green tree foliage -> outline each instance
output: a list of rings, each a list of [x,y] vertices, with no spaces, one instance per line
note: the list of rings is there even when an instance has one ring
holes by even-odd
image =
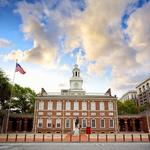
[[[34,111],[34,105],[35,95],[36,95],[34,91],[29,88],[25,88],[20,86],[20,85],[15,84],[15,85],[13,89],[13,95],[11,104],[11,108],[18,113],[33,113]]]
[[[10,98],[11,92],[11,85],[8,78],[2,70],[0,68],[0,104],[2,108],[0,109],[5,109],[9,106],[7,104]]]
[[[118,108],[118,113],[119,115],[134,114],[138,113],[138,107],[137,107],[135,102],[132,100],[128,100],[124,102],[119,101],[117,102]]]
[[[33,113],[34,111],[34,103],[35,95],[36,95],[34,91],[29,88],[24,87],[26,88],[20,86],[20,85],[15,84],[12,91],[11,107],[11,111],[14,111],[18,113]],[[1,112],[4,112],[7,108],[8,110],[8,105],[10,104],[10,100],[11,94],[12,85],[7,77],[4,72],[0,69],[0,100]]]

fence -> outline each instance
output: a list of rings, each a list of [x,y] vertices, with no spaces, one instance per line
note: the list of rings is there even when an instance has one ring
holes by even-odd
[[[25,134],[20,133],[17,133],[13,134],[0,134],[0,142],[150,142],[150,134],[143,133],[141,134],[89,134],[91,135],[83,134],[78,135],[80,136],[76,136],[69,134],[41,134],[24,133]]]

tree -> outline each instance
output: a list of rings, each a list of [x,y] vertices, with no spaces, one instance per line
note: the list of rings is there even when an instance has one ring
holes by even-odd
[[[11,107],[15,112],[20,113],[33,113],[34,111],[34,105],[35,95],[36,95],[34,91],[29,88],[24,87],[26,88],[19,86],[21,85],[15,84],[14,88],[13,89],[13,95],[11,103]]]
[[[136,104],[133,100],[128,100],[124,102],[119,101],[117,102],[118,108],[118,113],[119,115],[134,114],[138,113],[138,108]]]
[[[0,68],[0,101],[1,109],[3,110],[9,107],[7,106],[9,105],[7,105],[10,98],[11,92],[11,87],[12,87],[10,83],[8,78]]]
[[[123,103],[121,101],[117,101],[118,113],[120,115],[126,114],[125,107]]]

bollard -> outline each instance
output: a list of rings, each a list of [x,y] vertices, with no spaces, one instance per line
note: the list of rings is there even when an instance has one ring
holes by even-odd
[[[106,133],[106,143],[108,141],[108,137]]]
[[[43,134],[43,143],[44,141],[44,132]]]
[[[25,135],[24,142],[26,142],[26,132]]]
[[[6,142],[8,142],[8,137],[9,135],[7,133]]]
[[[72,134],[70,134],[70,142],[72,142]]]
[[[142,143],[142,135],[140,133],[140,140]]]
[[[79,142],[81,142],[81,134],[79,134]]]
[[[18,134],[16,132],[15,142],[17,142],[17,138]]]
[[[134,142],[133,135],[134,134],[131,134],[132,142]]]
[[[52,143],[53,141],[53,132],[52,134]]]
[[[117,141],[116,138],[116,134],[114,134],[115,139],[115,143]]]
[[[63,140],[63,134],[61,132],[61,143]]]
[[[88,142],[90,142],[90,134],[88,134]]]
[[[35,142],[35,135],[34,133],[34,137],[33,141]]]
[[[148,134],[148,137],[150,143],[150,134]]]
[[[99,134],[97,134],[97,142],[99,142]]]
[[[123,133],[123,140],[125,143],[125,135]]]

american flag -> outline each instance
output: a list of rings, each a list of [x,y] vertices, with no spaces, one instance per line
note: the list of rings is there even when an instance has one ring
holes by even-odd
[[[22,74],[25,74],[26,73],[22,67],[17,63],[16,64],[16,68],[15,72],[19,72],[18,71]]]

